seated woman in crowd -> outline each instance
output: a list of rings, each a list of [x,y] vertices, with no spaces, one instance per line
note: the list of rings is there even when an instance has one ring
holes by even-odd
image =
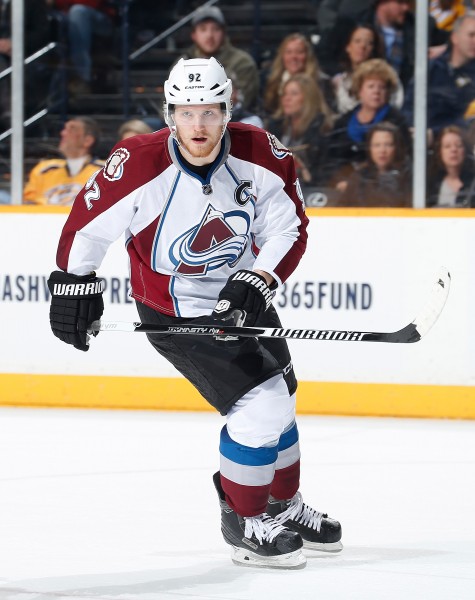
[[[321,86],[324,94],[327,98],[332,95],[331,80],[320,69],[319,65],[310,43],[305,36],[299,33],[294,33],[285,37],[279,46],[275,57],[270,67],[269,73],[264,85],[263,100],[263,107],[266,114],[271,116],[279,107],[279,99],[285,82],[293,75],[299,73],[304,73],[315,81],[317,85]]]
[[[284,85],[279,107],[267,124],[267,129],[279,139],[283,145],[290,149],[293,153],[302,187],[306,184],[317,185],[322,175],[322,157],[324,153],[325,133],[331,128],[331,113],[321,92],[314,79],[304,74],[300,73],[291,76]]]
[[[359,102],[356,107],[338,118],[331,133],[328,138],[328,157],[327,170],[332,173],[329,181],[343,191],[349,176],[366,158],[365,138],[370,127],[384,120],[394,123],[400,130],[402,138],[407,148],[411,148],[411,136],[403,115],[395,108],[389,104],[389,98],[398,85],[397,75],[393,68],[383,59],[371,59],[362,63],[353,74],[352,93],[357,97]]]
[[[370,59],[382,57],[381,45],[381,41],[375,28],[369,24],[356,24],[350,31],[343,48],[341,62],[343,70],[332,78],[332,82],[334,90],[336,113],[343,114],[355,108],[358,103],[358,99],[351,94],[351,90],[353,74],[359,65]],[[403,101],[403,87],[398,77],[398,84],[390,99],[390,104],[398,108],[402,107]]]
[[[412,188],[411,165],[399,128],[391,123],[383,121],[369,129],[367,136],[367,162],[350,177],[348,185],[342,195],[339,205],[343,206],[388,207],[412,207]]]
[[[475,164],[472,151],[469,146],[463,130],[457,126],[451,125],[442,129],[435,143],[433,158],[429,171],[428,199],[427,206],[432,207],[475,207]]]

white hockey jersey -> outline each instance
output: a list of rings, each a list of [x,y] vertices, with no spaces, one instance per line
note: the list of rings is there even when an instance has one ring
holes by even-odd
[[[172,316],[193,317],[210,313],[227,278],[238,269],[258,269],[271,273],[279,285],[293,272],[305,250],[307,220],[292,156],[271,134],[250,125],[229,123],[222,141],[221,151],[206,179],[188,170],[168,129],[123,140],[115,147],[104,168],[91,177],[76,199],[61,236],[57,256],[58,267],[70,273],[83,275],[99,268],[109,245],[124,233],[130,261],[131,293],[134,298],[158,311]]]

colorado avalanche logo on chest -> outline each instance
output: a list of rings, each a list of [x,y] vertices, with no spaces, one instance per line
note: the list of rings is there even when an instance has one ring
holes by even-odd
[[[243,254],[247,245],[250,226],[250,217],[245,211],[235,210],[224,213],[216,209],[209,203],[201,221],[178,237],[170,246],[169,257],[175,267],[175,272],[188,276],[202,276],[227,264],[232,267],[237,263]]]

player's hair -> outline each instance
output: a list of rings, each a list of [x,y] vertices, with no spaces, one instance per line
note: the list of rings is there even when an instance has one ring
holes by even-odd
[[[370,79],[379,79],[384,82],[388,92],[388,97],[398,88],[398,77],[396,71],[389,64],[386,60],[377,58],[368,60],[360,64],[353,74],[350,92],[353,96],[357,97],[365,80]]]

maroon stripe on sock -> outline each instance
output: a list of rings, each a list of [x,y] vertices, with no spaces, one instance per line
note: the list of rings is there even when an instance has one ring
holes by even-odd
[[[276,469],[270,491],[270,494],[275,498],[281,500],[292,498],[299,489],[300,465],[300,460],[297,460],[294,464],[282,469]]]
[[[259,515],[266,512],[270,489],[271,485],[257,486],[247,486],[238,484],[228,479],[221,475],[221,484],[225,494],[225,499],[228,504],[238,515],[246,517]]]

